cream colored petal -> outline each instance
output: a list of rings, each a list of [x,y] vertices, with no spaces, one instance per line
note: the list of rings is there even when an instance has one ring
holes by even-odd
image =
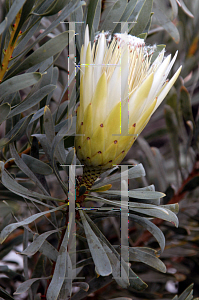
[[[160,94],[157,99],[157,102],[155,107],[154,110],[155,111],[164,99],[168,93],[171,88],[174,84],[178,77],[181,71],[182,66],[180,66],[174,75],[166,85],[165,87]]]
[[[105,150],[108,148],[111,143],[119,138],[120,132],[120,122],[121,124],[120,117],[120,103],[118,103],[112,110],[107,117],[104,123],[105,137]]]
[[[153,81],[154,75],[152,72],[141,85],[132,95],[129,100],[129,126],[131,126],[138,121],[143,110],[145,106],[145,101],[146,101],[151,88]]]
[[[153,112],[157,102],[157,97],[152,103],[142,114],[138,122],[137,123],[136,127],[135,134],[139,135],[144,128],[148,122]]]
[[[152,64],[149,70],[149,73],[154,72],[157,68],[162,62],[164,57],[165,49],[163,49],[159,54],[155,60]]]
[[[128,90],[129,85],[128,84],[129,66],[129,57],[127,45],[126,46],[122,55],[121,60],[121,101],[122,101],[128,97],[129,89]]]
[[[85,109],[91,101],[93,94],[93,72],[92,59],[91,48],[91,44],[89,41],[89,44],[87,48],[86,58],[85,73],[83,77],[83,94],[84,110],[85,112]]]
[[[105,138],[104,137],[104,133],[105,135],[104,131],[105,131],[104,127],[100,127],[100,125],[95,131],[91,138],[91,144],[92,148],[91,153],[92,156],[99,152],[103,153],[105,148],[104,145]]]
[[[106,39],[104,34],[101,34],[100,38],[98,42],[97,53],[96,52],[94,63],[95,63],[94,76],[94,90],[102,74],[102,70],[104,61],[104,57],[106,49]]]
[[[151,87],[150,94],[149,92],[148,99],[146,105],[153,99],[155,98],[157,93],[163,84],[165,80],[165,76],[164,76],[169,64],[171,58],[171,54],[164,59],[164,60],[159,66],[155,72],[154,74],[154,78],[153,83]]]
[[[178,53],[178,51],[176,51],[176,52],[167,69],[165,73],[164,80],[165,81],[166,80],[168,75],[176,60]]]
[[[84,63],[85,65],[84,58],[84,47],[82,44],[80,55],[80,70],[81,74],[80,72],[80,79],[84,74],[85,70]]]
[[[93,125],[93,130],[94,132],[96,128],[101,125],[102,127],[105,117],[107,98],[107,79],[106,72],[104,72],[101,76],[97,84],[96,89],[93,96],[92,101],[92,107]]]
[[[83,59],[82,63],[85,64],[86,62],[86,57],[87,49],[89,42],[89,29],[88,24],[86,27],[84,39],[84,48]]]
[[[108,96],[107,111],[107,115],[109,114],[116,104],[120,102],[121,100],[121,71],[120,64],[116,64],[118,65],[116,66],[112,76],[108,84]],[[109,68],[114,68],[114,66],[109,66]]]

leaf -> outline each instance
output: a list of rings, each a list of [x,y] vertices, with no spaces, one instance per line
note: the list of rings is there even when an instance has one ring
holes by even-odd
[[[71,165],[73,163],[75,156],[75,148],[72,148],[68,153],[66,157],[65,164],[67,165]]]
[[[155,19],[156,18],[158,24],[163,27],[174,40],[177,43],[179,43],[180,39],[180,36],[178,30],[174,24],[171,21],[164,13],[161,9],[160,9],[154,4],[153,10],[155,14],[154,15]]]
[[[109,284],[113,281],[112,276],[108,276],[104,277],[100,276],[98,278],[94,278],[88,282],[89,286],[89,290],[86,292],[81,290],[74,295],[71,299],[72,300],[81,300],[83,299],[90,294],[93,293],[98,290]]]
[[[193,283],[187,287],[183,293],[179,296],[178,300],[186,300],[186,297],[192,292],[193,294],[193,289],[192,291],[194,284]]]
[[[6,134],[5,139],[7,140],[6,143],[7,144],[15,141],[19,139],[24,133],[27,128],[27,127],[32,116],[32,114],[28,116],[23,118],[17,123],[13,129]],[[6,144],[2,145],[5,146],[5,145]]]
[[[113,277],[120,286],[124,288],[128,288],[130,284],[129,279],[129,277],[127,273],[124,268],[124,267],[121,263],[120,257],[113,252],[112,249],[109,248],[108,245],[103,242],[103,246],[108,256],[111,263],[112,269],[112,273]]]
[[[112,273],[112,270],[110,262],[105,251],[98,238],[93,231],[87,221],[85,217],[84,212],[80,210],[79,212],[80,212],[81,219],[84,226],[85,233],[87,238],[87,240],[92,256],[98,274],[102,276],[107,276]]]
[[[51,112],[48,106],[45,106],[44,111],[44,127],[48,143],[51,144],[52,144],[53,140],[55,136],[55,133],[54,124]]]
[[[133,220],[140,225],[150,232],[155,238],[159,244],[162,252],[163,252],[165,245],[165,239],[163,234],[161,230],[153,223],[147,219],[146,218],[135,215],[134,215],[130,213],[129,216],[129,218]]]
[[[44,107],[40,108],[42,109],[37,110],[36,114],[35,112],[32,118],[29,123],[29,126],[31,124],[35,121],[39,119],[44,113]]]
[[[12,76],[23,71],[28,69],[33,66],[53,56],[64,49],[70,41],[68,38],[68,32],[64,32],[53,38],[51,39],[36,50],[24,60],[12,74]],[[74,36],[74,31],[71,35],[71,40]],[[23,75],[27,76],[26,74]]]
[[[4,241],[8,236],[11,232],[18,228],[18,227],[27,225],[31,223],[40,217],[43,216],[48,213],[55,212],[55,211],[63,209],[65,206],[66,208],[66,204],[55,208],[51,210],[49,210],[35,214],[20,222],[15,223],[7,225],[1,232],[0,237],[0,243],[3,243]]]
[[[194,18],[194,16],[190,11],[185,4],[183,0],[179,0],[179,1],[181,5],[181,7],[183,10],[189,17]]]
[[[8,294],[8,292],[1,287],[0,288],[0,296],[3,297],[4,300],[14,300],[14,298]]]
[[[109,242],[99,229],[89,217],[86,213],[85,216],[91,226],[93,230],[97,235],[99,237],[103,244],[104,247],[105,243],[107,247],[105,247],[107,254],[108,255],[111,262],[111,265],[114,261],[114,257],[115,255],[120,262],[120,258],[121,259],[121,263],[120,267],[122,271],[123,276],[116,277],[115,279],[118,283],[122,285],[127,283],[125,279],[126,275],[130,283],[130,286],[139,291],[140,291],[146,288],[147,286],[133,271],[120,256],[116,250],[114,248]],[[115,275],[117,276],[119,270],[113,265],[112,266]],[[114,255],[109,256],[112,251]],[[127,269],[128,270],[129,278],[127,275]]]
[[[68,229],[67,229],[64,236],[58,255],[56,262],[54,273],[51,281],[47,291],[47,300],[54,300],[58,299],[58,297],[65,279],[65,277],[72,272],[72,266],[70,258],[67,250],[68,238]],[[66,276],[66,269],[69,272]],[[72,279],[73,278],[69,279],[72,285]],[[70,226],[67,227],[70,228]]]
[[[18,166],[20,170],[24,172],[27,176],[34,181],[43,193],[44,194],[48,196],[49,195],[47,191],[45,189],[42,184],[35,175],[29,168],[20,156],[19,156],[15,147],[14,144],[10,144],[10,150],[11,154],[15,160],[16,165]]]
[[[62,230],[63,228],[62,229],[58,229],[49,231],[44,233],[40,235],[36,235],[36,237],[33,241],[26,249],[19,253],[25,255],[30,256],[34,255],[38,250],[39,252],[39,250],[45,241],[48,237],[49,236],[52,234]]]
[[[166,122],[167,128],[170,138],[170,140],[173,151],[176,167],[175,166],[176,172],[176,177],[179,169],[180,171],[180,164],[179,159],[180,155],[179,146],[179,143],[175,142],[178,141],[178,132],[179,128],[176,116],[173,110],[170,106],[166,105],[165,105],[164,109],[164,113]]]
[[[32,95],[30,97],[26,97],[17,107],[12,110],[8,116],[8,118],[12,117],[29,109],[39,103],[42,99],[56,88],[56,86],[54,85],[49,84],[49,85],[43,87],[36,92]]]
[[[176,0],[170,0],[170,1],[172,8],[172,15],[173,15],[172,19],[175,19],[177,17],[178,13],[178,6]]]
[[[48,207],[50,207],[50,206],[35,199],[33,198],[35,197],[39,199],[43,199],[55,201],[59,201],[63,202],[60,199],[37,193],[26,188],[16,182],[6,170],[4,170],[4,167],[3,162],[0,162],[0,171],[2,184],[9,190],[18,195],[31,200],[39,203]]]
[[[5,19],[0,25],[0,35],[4,30],[5,28],[9,28],[13,21],[15,17],[19,11],[22,7],[26,0],[15,0],[12,5]]]
[[[160,192],[152,191],[145,191],[139,190],[141,191],[132,190],[128,191],[128,195],[124,192],[115,190],[112,190],[104,192],[108,194],[123,195],[131,197],[141,199],[152,199],[161,198],[165,196],[165,194]]]
[[[132,35],[136,36],[142,33],[147,26],[147,25],[150,20],[151,13],[153,2],[153,0],[145,0],[145,1],[136,19],[136,23],[133,27],[129,33]]]
[[[52,174],[53,171],[51,167],[47,164],[29,155],[24,154],[23,153],[21,157],[25,163],[32,171],[32,172],[44,175],[48,175]]]
[[[162,219],[167,221],[170,222],[174,223],[174,224],[177,228],[179,223],[177,216],[171,211],[167,209],[160,207],[158,207],[147,209],[131,207],[131,203],[129,203],[129,209],[139,213],[153,217]],[[146,204],[149,205],[151,204]]]
[[[57,260],[58,254],[59,253],[56,249],[56,248],[52,246],[49,242],[45,240],[43,244],[41,246],[39,250],[39,252],[43,254],[45,256],[49,258],[50,260],[55,261]]]
[[[142,176],[146,176],[145,171],[142,164],[139,164],[131,168],[127,171],[126,170],[124,175],[125,177],[127,173],[128,175],[128,179],[137,178]],[[119,173],[112,175],[108,177],[108,181],[110,185],[111,184],[114,182],[120,181],[121,179],[121,175],[120,173],[118,174]],[[102,180],[100,183],[96,183],[93,187],[95,189],[104,185],[104,182]],[[106,180],[107,182],[107,177]]]
[[[11,108],[10,107],[9,103],[5,103],[1,105],[0,106],[0,124],[4,121],[9,113]]]
[[[51,277],[43,277],[39,278],[34,278],[27,280],[19,285],[16,291],[15,293],[14,291],[14,295],[21,294],[27,292],[30,288],[33,283],[39,280],[46,280],[50,278]]]
[[[27,2],[25,2],[22,9],[20,20],[17,28],[15,32],[15,34],[13,38],[13,42],[15,41],[18,36],[19,33],[24,23],[27,19],[29,17],[29,13],[30,13],[34,5],[35,1],[36,0],[32,0]]]
[[[180,102],[183,116],[186,122],[191,120],[194,125],[194,120],[192,111],[191,100],[190,95],[188,91],[185,87],[186,86],[181,86],[180,93]]]
[[[112,29],[116,27],[115,26],[114,22],[116,22],[117,23],[120,19],[123,13],[124,12],[127,5],[127,1],[125,0],[117,0],[114,4],[112,8],[111,8],[104,21],[101,25],[100,27],[100,31],[102,30],[109,31],[114,30]]]
[[[43,75],[37,72],[33,72],[35,73],[29,73],[16,76],[13,77],[5,81],[0,84],[0,98],[2,98],[10,94],[25,88],[35,84],[41,79],[42,76]]]
[[[120,20],[120,21],[124,22],[128,22],[129,18],[134,19],[137,13],[137,11],[134,16],[134,14],[136,6],[137,6],[138,0],[130,0],[127,5],[125,10]],[[118,31],[117,28],[119,29],[119,23],[114,30],[114,32],[117,32]]]
[[[54,0],[49,7],[49,9],[45,12],[42,14],[38,14],[41,16],[50,16],[56,14],[60,11],[68,4],[69,0]]]
[[[93,26],[96,29],[99,27],[95,24],[95,27],[94,24],[95,23],[98,23],[99,25],[100,16],[99,14],[100,12],[98,8],[98,6],[101,7],[101,1],[99,0],[90,0],[89,2],[87,16],[86,24],[88,24],[89,28],[90,38],[91,36],[92,28]],[[98,17],[97,15],[98,12]]]
[[[129,247],[129,260],[132,261],[141,262],[146,264],[156,269],[161,272],[166,273],[166,267],[162,261],[154,255],[151,254],[144,251],[145,250],[141,248],[143,247],[138,248],[134,247]]]

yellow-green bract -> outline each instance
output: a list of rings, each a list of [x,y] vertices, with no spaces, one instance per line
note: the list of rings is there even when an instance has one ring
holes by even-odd
[[[164,57],[164,50],[160,53],[153,63],[150,63],[155,46],[145,46],[144,40],[132,36],[127,34],[115,34],[111,42],[106,39],[106,33],[100,33],[91,48],[88,26],[86,27],[84,44],[81,49],[80,66],[80,104],[77,111],[77,135],[75,138],[75,146],[78,158],[84,165],[105,168],[110,168],[115,164],[119,164],[125,156],[137,137],[147,124],[151,116],[163,100],[175,82],[181,72],[181,66],[177,71],[168,82],[167,77],[176,59],[177,52],[171,61],[171,55]],[[121,134],[121,119],[123,128],[128,128],[127,134]],[[128,110],[128,115],[121,116],[126,112],[126,105]]]

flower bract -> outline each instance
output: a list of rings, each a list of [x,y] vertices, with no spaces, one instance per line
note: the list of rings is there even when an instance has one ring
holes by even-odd
[[[147,124],[151,116],[162,102],[180,74],[181,66],[170,80],[167,80],[168,75],[176,59],[177,52],[171,61],[171,55],[165,56],[165,50],[161,51],[155,60],[152,62],[154,47],[146,46],[144,40],[127,34],[115,34],[112,40],[106,38],[106,33],[100,33],[97,37],[92,46],[89,40],[89,32],[88,27],[86,27],[84,44],[81,49],[80,66],[80,104],[77,110],[77,128],[75,140],[75,146],[78,158],[85,166],[99,167],[103,169],[107,169],[121,162],[138,136]]]

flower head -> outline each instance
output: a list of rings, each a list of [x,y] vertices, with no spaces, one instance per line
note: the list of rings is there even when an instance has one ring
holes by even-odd
[[[167,79],[169,73],[176,59],[177,52],[171,61],[171,55],[164,57],[164,50],[160,53],[153,63],[151,63],[152,55],[155,47],[145,46],[144,40],[127,34],[115,34],[111,42],[107,32],[98,34],[92,47],[89,38],[88,25],[85,32],[85,40],[81,50],[80,65],[80,104],[77,111],[77,135],[75,139],[75,145],[78,157],[84,165],[96,167],[98,166],[105,169],[121,162],[136,139],[148,122],[151,116],[163,100],[175,82],[181,72],[181,66],[169,81]],[[123,134],[122,128],[128,128],[127,132]]]

